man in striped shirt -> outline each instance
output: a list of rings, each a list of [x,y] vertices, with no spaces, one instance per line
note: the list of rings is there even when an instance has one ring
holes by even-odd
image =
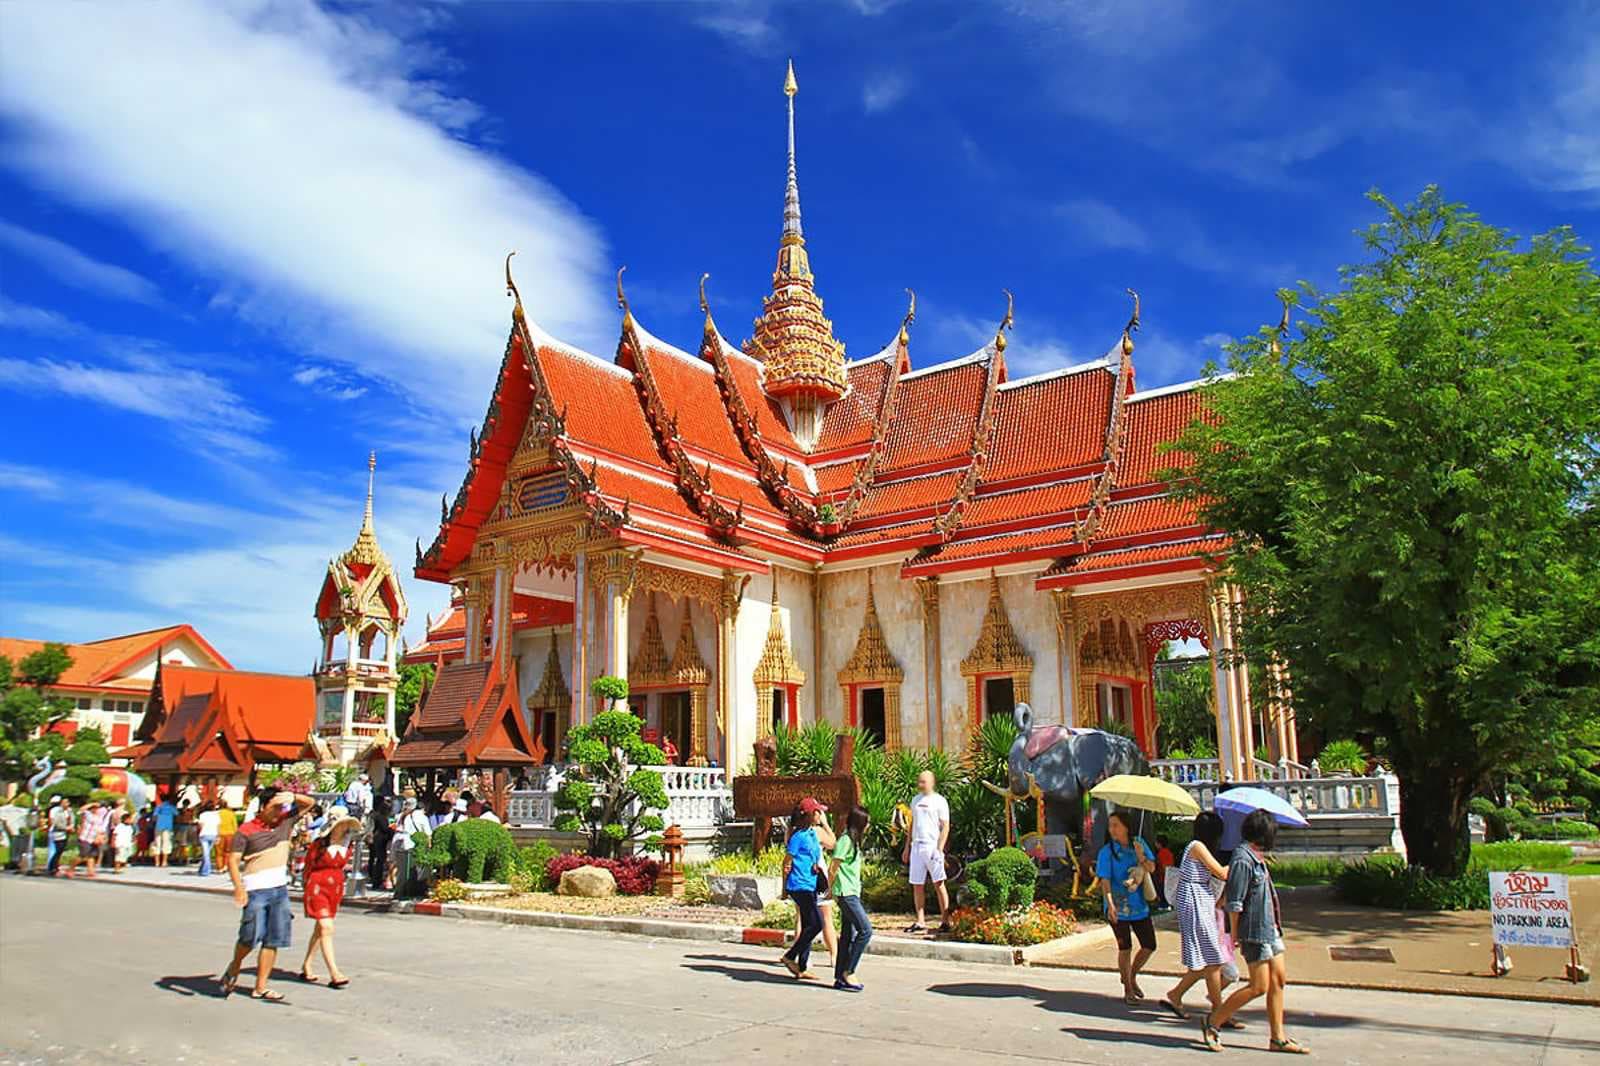
[[[289,946],[292,915],[288,891],[291,844],[295,822],[310,809],[314,801],[310,795],[278,792],[262,805],[256,816],[240,826],[230,843],[227,858],[227,869],[233,883],[235,904],[243,909],[233,959],[221,978],[224,996],[231,994],[237,984],[242,963],[254,948],[260,946],[252,998],[280,1002],[285,998],[267,986],[279,949]]]

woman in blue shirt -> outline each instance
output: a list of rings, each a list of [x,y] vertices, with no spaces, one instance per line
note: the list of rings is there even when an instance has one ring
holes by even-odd
[[[1118,949],[1118,963],[1124,989],[1124,1001],[1132,1005],[1145,999],[1136,978],[1156,949],[1156,938],[1148,904],[1143,893],[1143,878],[1154,874],[1155,867],[1149,845],[1133,836],[1130,820],[1123,811],[1112,811],[1108,821],[1108,840],[1098,854],[1095,871],[1103,896],[1106,916],[1114,931]],[[1140,941],[1138,953],[1131,950],[1134,936]]]
[[[785,891],[794,902],[801,921],[801,931],[794,944],[783,956],[784,964],[796,979],[816,979],[807,969],[812,943],[822,929],[822,919],[817,903],[818,878],[828,876],[822,850],[836,846],[836,839],[824,816],[828,809],[813,797],[805,797],[791,815],[785,867]]]

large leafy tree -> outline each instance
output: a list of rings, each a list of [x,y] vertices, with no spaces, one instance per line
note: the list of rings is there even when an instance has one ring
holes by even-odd
[[[1457,874],[1467,863],[1466,805],[1473,792],[1506,770],[1547,764],[1600,707],[1600,509],[1600,286],[1588,250],[1565,228],[1521,242],[1429,189],[1405,207],[1373,193],[1383,217],[1366,232],[1367,261],[1342,270],[1339,291],[1323,296],[1307,289],[1308,319],[1281,352],[1269,331],[1232,349],[1233,375],[1210,387],[1210,418],[1192,427],[1179,446],[1194,462],[1187,490],[1203,501],[1206,520],[1235,537],[1226,572],[1248,595],[1242,646],[1260,660],[1273,655],[1289,666],[1298,713],[1334,733],[1381,737],[1401,783],[1401,826],[1411,860],[1437,874]]]
[[[1159,723],[1159,744],[1166,757],[1171,758],[1174,751],[1182,751],[1193,757],[1200,757],[1197,752],[1208,751],[1215,754],[1215,714],[1212,708],[1213,684],[1209,661],[1198,658],[1179,665],[1160,667],[1159,681],[1154,694]],[[1170,659],[1169,650],[1163,647],[1160,657],[1164,661]]]
[[[34,773],[34,760],[47,755],[58,765],[67,749],[64,739],[56,733],[38,734],[53,724],[70,717],[74,706],[72,700],[46,693],[73,662],[64,645],[51,643],[13,663],[8,657],[0,656],[0,781],[24,781]]]

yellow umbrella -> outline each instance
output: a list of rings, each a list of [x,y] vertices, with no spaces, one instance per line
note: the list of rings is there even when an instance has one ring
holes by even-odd
[[[1156,777],[1122,774],[1105,779],[1091,789],[1090,794],[1093,798],[1113,803],[1117,806],[1171,815],[1194,815],[1200,811],[1199,804],[1184,788]]]

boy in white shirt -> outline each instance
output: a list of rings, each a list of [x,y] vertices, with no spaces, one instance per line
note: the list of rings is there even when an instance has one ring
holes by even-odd
[[[133,814],[123,813],[113,829],[114,872],[122,873],[133,853],[135,828]]]
[[[935,780],[932,772],[924,771],[918,778],[919,795],[912,802],[912,817],[908,843],[902,859],[910,865],[910,878],[917,915],[910,932],[926,931],[925,904],[925,881],[933,881],[939,904],[941,917],[940,931],[949,931],[948,913],[949,907],[944,858],[950,827],[950,815],[948,803],[943,796],[934,791]]]

